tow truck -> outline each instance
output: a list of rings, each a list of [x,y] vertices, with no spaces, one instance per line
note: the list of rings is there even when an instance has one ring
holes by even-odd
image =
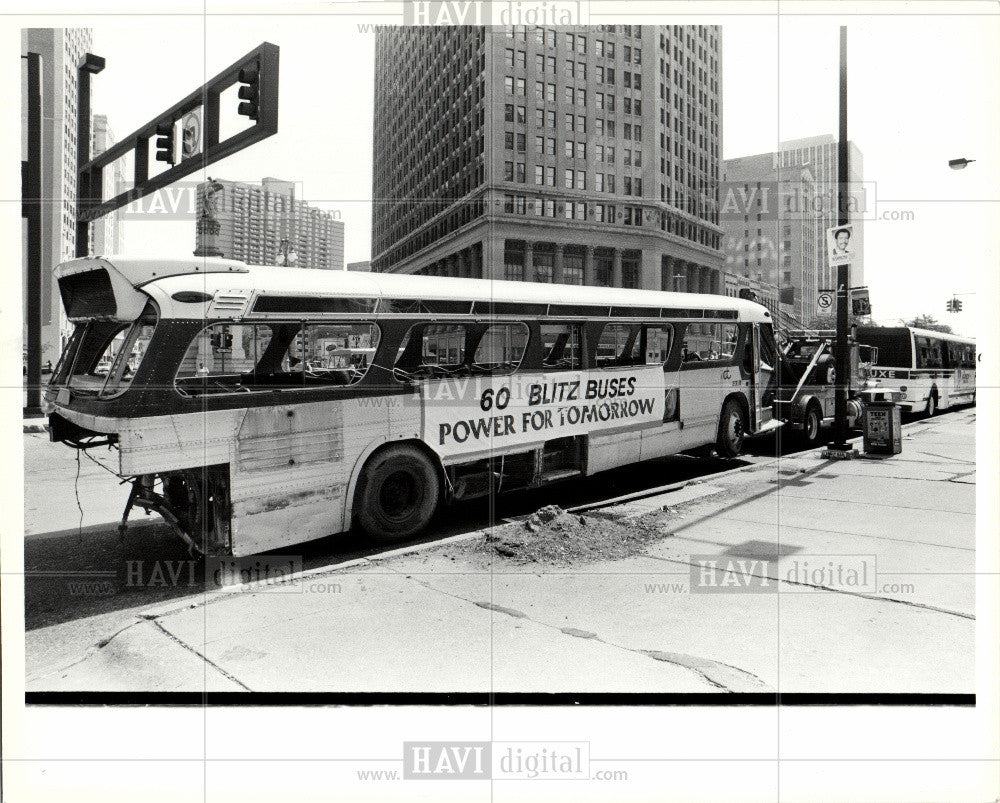
[[[809,446],[819,443],[823,428],[834,422],[836,379],[834,352],[835,332],[826,330],[787,330],[782,333],[785,341],[781,349],[779,380],[775,401],[775,417],[800,434]],[[864,407],[859,398],[859,392],[873,385],[872,368],[877,359],[877,348],[857,343],[852,339],[850,343],[850,359],[851,373],[848,391],[847,419],[849,428],[860,426]]]

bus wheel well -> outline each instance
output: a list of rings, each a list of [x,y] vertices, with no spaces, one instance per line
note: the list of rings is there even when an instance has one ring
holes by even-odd
[[[938,412],[940,396],[938,388],[936,384],[933,384],[929,392],[925,411],[928,416],[933,416]]]
[[[444,489],[439,462],[425,445],[403,440],[386,444],[371,453],[361,469],[355,490],[353,517],[358,526],[373,540],[388,543],[408,538],[426,529],[438,510]]]
[[[749,405],[744,395],[737,393],[729,393],[721,404],[715,450],[720,457],[729,459],[737,457],[742,448],[743,440],[750,430],[750,422]],[[734,417],[731,411],[735,409],[740,411],[738,417]]]
[[[443,465],[438,455],[423,441],[415,438],[385,441],[371,451],[358,465],[351,480],[353,488],[350,497],[352,510],[351,515],[352,519],[356,514],[357,500],[360,485],[359,481],[366,468],[371,462],[388,449],[395,446],[409,446],[423,453],[435,468],[443,491],[447,491],[448,485]]]
[[[750,422],[750,407],[745,395],[741,393],[731,393],[726,396],[720,408],[720,412],[731,399],[736,399],[742,409],[748,423]]]

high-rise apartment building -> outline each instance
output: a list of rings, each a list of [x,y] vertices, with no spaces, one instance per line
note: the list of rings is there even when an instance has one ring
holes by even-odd
[[[260,265],[292,265],[302,268],[344,270],[344,224],[336,214],[317,208],[295,197],[295,183],[267,177],[258,185],[210,178],[197,186],[196,256],[221,256]]]
[[[61,262],[74,258],[76,253],[77,143],[78,68],[84,56],[92,47],[92,30],[83,28],[22,28],[22,54],[37,53],[41,55],[42,133],[42,207],[41,362],[57,363],[69,330],[52,270]],[[25,275],[25,301],[24,320],[27,320],[27,288]],[[22,116],[26,121],[27,107],[22,106]]]
[[[837,145],[832,135],[783,143],[780,151],[723,160],[722,212],[720,222],[724,231],[723,245],[727,271],[738,277],[778,287],[782,309],[806,324],[816,317],[817,292],[835,287],[836,269],[831,270],[825,251],[825,231],[837,224]],[[850,142],[850,174],[854,195],[861,191],[862,162],[860,151]],[[862,285],[864,276],[863,241],[862,237],[857,258],[851,266],[852,286]],[[861,216],[851,216],[857,232],[864,232]]]
[[[105,215],[90,224],[90,247],[93,254],[100,255],[119,254],[124,251],[124,232],[123,221],[124,207]],[[92,118],[92,143],[91,156],[97,156],[115,144],[114,136],[109,126],[107,116],[94,114]],[[107,167],[104,188],[105,198],[115,197],[126,190],[124,167],[120,159]]]
[[[722,293],[722,261],[718,206],[721,152],[721,33],[716,26],[615,26],[587,27],[403,27],[379,32],[376,47],[374,153],[373,270],[550,282]]]

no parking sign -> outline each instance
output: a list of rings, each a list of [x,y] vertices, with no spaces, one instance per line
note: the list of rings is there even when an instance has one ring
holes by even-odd
[[[834,309],[834,296],[833,292],[820,292],[817,296],[816,306],[818,315],[824,315],[831,314]]]

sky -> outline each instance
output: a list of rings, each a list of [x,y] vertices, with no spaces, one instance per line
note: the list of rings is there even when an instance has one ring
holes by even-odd
[[[865,180],[876,183],[875,219],[865,222],[865,270],[876,320],[885,324],[928,312],[963,333],[975,334],[981,322],[994,320],[979,300],[988,289],[995,296],[998,238],[1000,66],[996,16],[793,16],[784,14],[684,21],[722,23],[723,158],[773,151],[779,141],[837,132],[839,24],[849,24],[849,136],[863,152]],[[265,40],[281,46],[279,134],[208,168],[207,175],[257,182],[266,175],[297,181],[301,197],[340,216],[345,224],[345,255],[348,262],[370,257],[374,33],[360,31],[355,16],[270,17],[156,17],[154,40],[139,26],[93,18],[94,50],[107,59],[107,68],[94,79],[94,110],[108,115],[115,134],[123,135],[199,86],[203,81]],[[158,215],[127,222],[126,250],[133,254],[189,256],[194,246],[194,223]],[[961,292],[965,312],[951,316],[944,310],[948,297]],[[960,156],[978,160],[963,171],[949,170],[947,161]],[[150,64],[150,50],[166,55],[157,68],[137,69],[128,65]]]

